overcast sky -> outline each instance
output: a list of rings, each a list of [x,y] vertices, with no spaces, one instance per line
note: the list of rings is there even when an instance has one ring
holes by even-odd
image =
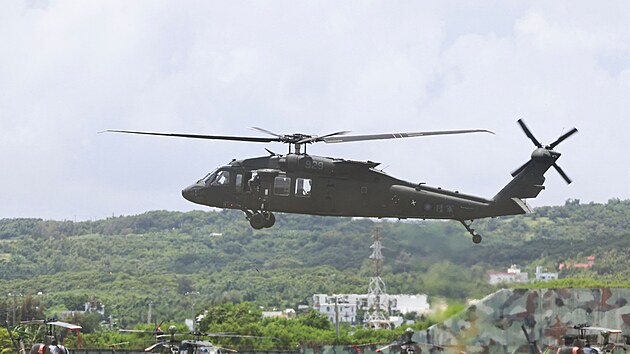
[[[568,186],[552,168],[547,174],[546,190],[529,202],[531,206],[562,205],[568,198],[605,204],[610,198],[630,199],[630,2],[520,1],[101,1],[0,1],[0,218],[27,217],[62,220],[86,220],[158,210],[205,209],[181,198],[180,190],[231,159],[266,155],[265,148],[285,154],[287,147],[280,144],[240,143],[97,133],[107,128],[188,133],[262,136],[247,127],[258,126],[280,134],[297,132],[319,135],[346,129],[358,134],[455,129],[488,129],[497,133],[340,144],[318,144],[307,147],[311,154],[381,162],[385,172],[400,178],[490,198],[511,179],[510,172],[528,160],[534,146],[515,122],[522,117],[540,142],[548,143],[575,126],[580,131],[555,149],[563,154],[558,163],[575,182]]]

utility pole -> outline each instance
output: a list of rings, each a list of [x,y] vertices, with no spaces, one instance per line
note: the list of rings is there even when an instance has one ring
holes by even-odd
[[[335,323],[336,337],[339,338],[339,315],[338,300],[338,296],[336,295],[334,295],[335,301]]]
[[[152,301],[149,301],[149,307],[147,319],[147,323],[150,324],[151,324],[152,310]]]
[[[16,320],[16,298],[17,294],[15,293],[11,294],[8,294],[13,296],[13,304],[12,308],[13,314],[12,321],[12,325],[15,326]]]
[[[12,326],[16,325],[17,320],[16,316],[17,308],[17,299],[16,301],[17,296],[23,297],[22,296],[24,295],[22,293],[14,292],[12,293],[8,293],[8,296],[13,298],[12,300],[13,304],[12,309]],[[7,308],[7,310],[7,322],[9,317],[8,310]]]
[[[12,294],[8,293],[10,294],[7,294],[7,299],[5,303],[6,317],[6,321],[7,325],[8,325],[10,318],[9,312],[10,314],[9,307],[9,302],[8,297]]]
[[[200,292],[196,291],[192,292],[186,292],[185,295],[190,295],[192,299],[191,308],[192,331],[193,332],[195,332],[195,329],[196,319],[194,307],[195,307],[195,297],[196,295],[200,295]]]

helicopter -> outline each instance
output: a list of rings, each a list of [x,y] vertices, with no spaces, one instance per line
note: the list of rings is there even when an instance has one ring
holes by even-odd
[[[254,336],[223,332],[219,333],[205,333],[197,331],[182,333],[177,333],[177,327],[172,325],[167,329],[168,333],[164,333],[161,329],[161,325],[156,325],[154,331],[121,329],[119,332],[124,333],[143,333],[155,335],[156,342],[143,350],[146,352],[158,352],[176,354],[212,354],[235,353],[237,350],[220,347],[207,340],[201,339],[204,337],[244,338],[252,338],[277,340],[277,338]],[[130,344],[128,341],[122,343],[114,344],[113,346]],[[177,339],[182,336],[187,336],[187,339]]]
[[[442,345],[426,342],[417,342],[413,340],[414,332],[413,328],[407,328],[401,337],[398,339],[385,346],[375,349],[375,353],[382,353],[385,351],[389,353],[412,354],[422,354],[422,347],[428,348],[429,353],[440,352],[447,352],[451,353],[465,354],[466,352],[462,350],[463,346],[451,345]]]
[[[418,342],[413,341],[412,336],[413,338],[414,330],[411,328],[407,328],[401,338],[383,347],[374,350],[379,353],[389,348],[394,348],[402,354],[411,354],[420,353],[422,351]]]
[[[44,337],[43,343],[36,343],[32,345],[29,354],[68,354],[69,352],[64,343],[65,338],[57,335],[56,328],[64,328],[71,331],[76,331],[78,336],[78,345],[80,348],[80,334],[81,326],[65,322],[60,321],[54,320],[38,320],[22,321],[20,325],[42,325],[46,327],[47,331]],[[23,335],[14,340],[8,325],[7,326],[12,341],[13,341],[17,351],[21,354],[26,354]]]
[[[535,198],[544,188],[545,172],[553,166],[569,185],[572,181],[555,162],[562,155],[554,150],[557,145],[575,133],[577,129],[573,128],[548,145],[541,144],[520,118],[517,122],[536,147],[528,161],[512,173],[513,179],[491,199],[466,194],[429,186],[423,183],[414,183],[395,178],[376,168],[380,163],[369,161],[358,161],[310,155],[306,151],[306,146],[317,142],[338,143],[472,133],[495,133],[482,129],[417,132],[363,135],[346,135],[349,131],[341,131],[319,136],[298,133],[282,135],[257,127],[251,128],[270,137],[257,137],[167,133],[109,129],[104,132],[187,138],[263,143],[278,142],[290,145],[287,155],[278,154],[267,149],[268,156],[234,160],[208,174],[203,178],[182,190],[183,197],[193,203],[212,207],[242,210],[253,229],[271,228],[276,220],[274,212],[279,212],[326,216],[361,217],[412,219],[449,219],[459,221],[470,234],[474,243],[480,243],[483,237],[471,227],[475,219],[508,215],[524,214],[532,211],[524,199]]]
[[[573,329],[577,330],[577,334],[564,335],[565,345],[558,349],[557,354],[611,354],[617,352],[627,352],[626,345],[630,344],[630,337],[624,334],[625,341],[620,341],[618,337],[622,335],[622,331],[618,329],[613,329],[602,327],[597,327],[591,326],[587,323],[574,325]],[[598,341],[600,335],[602,340]]]

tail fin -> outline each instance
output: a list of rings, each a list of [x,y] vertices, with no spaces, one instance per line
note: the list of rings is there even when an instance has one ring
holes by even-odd
[[[520,199],[535,198],[544,188],[545,174],[550,167],[554,167],[567,183],[571,183],[570,179],[556,163],[561,154],[553,150],[558,144],[576,132],[576,127],[564,134],[551,144],[544,146],[534,137],[522,120],[519,119],[518,123],[537,148],[532,154],[530,160],[512,173],[513,178],[493,199],[494,202],[500,205],[505,203],[508,206],[512,206],[524,209],[529,207]]]
[[[537,161],[534,156],[539,150],[536,150],[529,161],[520,170],[509,183],[494,196],[493,200],[497,202],[514,198],[524,199],[537,197],[540,192],[545,189],[544,184],[545,180],[544,173],[555,163],[555,159],[550,162],[544,161]]]

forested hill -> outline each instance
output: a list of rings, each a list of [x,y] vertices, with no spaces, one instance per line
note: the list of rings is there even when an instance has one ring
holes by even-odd
[[[264,306],[294,306],[308,303],[313,293],[366,292],[372,270],[368,259],[374,226],[381,228],[385,269],[383,276],[389,293],[422,293],[454,299],[483,296],[493,290],[486,282],[485,273],[490,270],[503,270],[514,263],[532,275],[535,266],[541,265],[556,271],[559,263],[583,263],[590,254],[597,257],[592,268],[562,270],[561,277],[581,277],[607,282],[627,281],[630,277],[630,201],[611,200],[605,204],[583,204],[571,199],[563,206],[538,208],[530,215],[476,221],[474,226],[485,238],[481,244],[475,246],[461,224],[453,221],[375,221],[279,214],[274,228],[254,232],[240,211],[178,212],[156,211],[134,216],[113,217],[103,220],[79,222],[30,219],[0,219],[0,293],[41,294],[37,299],[48,307],[78,309],[88,300],[97,300],[106,304],[108,313],[127,318],[130,322],[143,320],[148,302],[154,302],[154,315],[177,319],[190,312],[191,297],[184,294],[199,292],[197,303],[252,301]],[[0,307],[10,300],[0,298]]]

